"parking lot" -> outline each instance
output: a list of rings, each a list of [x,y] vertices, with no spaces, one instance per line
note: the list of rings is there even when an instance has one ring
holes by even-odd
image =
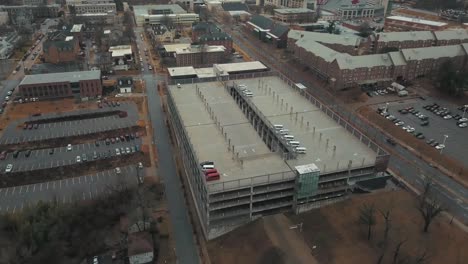
[[[433,144],[437,143],[440,144],[444,143],[445,147],[442,151],[446,154],[468,166],[468,159],[464,158],[467,153],[468,155],[468,142],[466,139],[468,135],[468,128],[461,128],[457,126],[457,121],[452,118],[450,119],[445,119],[422,107],[435,103],[434,101],[428,100],[409,100],[405,101],[393,102],[388,104],[388,113],[405,123],[400,126],[401,128],[409,126],[414,128],[413,134],[420,132],[424,135],[424,140],[425,142],[432,139],[434,140]],[[429,121],[428,125],[424,126],[421,125],[423,120],[411,113],[401,113],[397,110],[413,107],[415,110],[428,117],[427,121]],[[451,111],[453,115],[459,114],[461,116],[463,112],[453,107],[444,106],[440,103],[441,107],[447,107]],[[376,107],[386,108],[386,104],[381,104]],[[445,139],[444,135],[449,136]]]
[[[93,110],[84,110],[74,111],[68,114],[73,115],[96,113],[109,111],[109,109],[115,110],[119,110],[127,112],[127,117],[120,117],[116,115],[78,120],[59,122],[39,123],[37,126],[24,129],[24,123],[29,122],[40,122],[47,118],[65,117],[67,115],[61,114],[52,114],[42,115],[38,117],[31,117],[13,122],[8,126],[0,140],[0,144],[15,144],[34,141],[73,136],[84,135],[101,132],[130,127],[135,125],[138,118],[137,106],[133,103],[122,103],[120,106],[116,107]]]
[[[141,138],[122,140],[119,137],[119,142],[111,143],[109,139],[109,145],[103,140],[92,143],[73,145],[71,150],[67,150],[67,147],[52,148],[33,150],[29,152],[27,150],[23,150],[18,153],[16,159],[14,156],[14,152],[7,153],[5,160],[0,160],[0,173],[4,173],[8,164],[12,164],[13,166],[10,172],[15,172],[28,171],[58,167],[77,163],[77,156],[83,164],[85,159],[89,161],[108,158],[118,155],[129,154],[141,150]],[[119,150],[117,155],[116,151],[117,147]],[[29,157],[25,156],[29,153]]]
[[[55,200],[60,203],[71,203],[77,201],[89,200],[94,199],[99,196],[106,195],[117,189],[127,186],[136,186],[144,178],[145,170],[137,168],[137,164],[134,166],[128,166],[120,168],[120,173],[117,173],[115,169],[100,172],[78,177],[60,180],[0,189],[0,213],[13,213],[22,209],[27,206],[36,204],[40,201],[50,201]]]

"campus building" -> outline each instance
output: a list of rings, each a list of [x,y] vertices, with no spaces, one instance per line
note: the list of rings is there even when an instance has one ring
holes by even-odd
[[[384,185],[388,178],[385,172],[389,158],[388,154],[329,108],[304,92],[306,87],[291,82],[283,76],[270,72],[231,75],[211,81],[195,80],[176,80],[169,86],[166,104],[170,129],[183,162],[182,173],[194,202],[199,222],[207,239],[212,239],[232,230],[237,227],[266,215],[287,212],[298,213],[346,199],[350,193],[370,186],[370,182]],[[216,171],[206,176],[201,166],[202,162],[210,162]],[[246,89],[251,93],[247,98]]]
[[[355,19],[364,18],[372,18],[378,16],[383,16],[386,8],[387,3],[383,1],[375,0],[370,1],[366,0],[357,1],[354,5],[351,0],[329,0],[327,1],[321,1],[321,10],[325,10],[334,14],[341,20]]]
[[[51,73],[47,74],[26,75],[18,86],[20,95],[24,98],[32,98],[47,99],[71,97],[87,98],[91,97],[92,98],[96,97],[102,94],[101,75],[101,71],[80,71],[76,72]]]
[[[116,12],[116,4],[114,3],[103,3],[101,4],[75,4],[73,5],[75,9],[76,14],[99,13],[111,13],[115,14]]]
[[[389,45],[384,47],[377,43],[379,53],[385,47],[394,47],[398,50],[379,54],[358,55],[338,51],[323,43],[324,38],[320,36],[329,34],[312,33],[301,31],[290,31],[289,48],[297,59],[312,70],[319,77],[328,81],[332,88],[338,89],[357,86],[370,83],[385,84],[400,79],[412,80],[419,77],[436,74],[445,61],[452,61],[456,67],[461,69],[465,67],[468,56],[468,43],[465,43],[463,34],[451,33],[437,33],[438,37],[447,35],[462,36],[458,41],[463,44],[441,46],[436,46],[437,40],[434,33],[432,40],[430,36],[431,32],[424,33],[419,40],[397,41],[389,41],[390,34],[384,37]],[[445,40],[439,43],[447,43],[458,42],[454,40]],[[393,33],[391,35],[397,39],[403,36]],[[409,31],[405,36],[413,36]]]
[[[315,18],[315,12],[312,10],[305,8],[285,8],[283,9],[275,9],[274,12],[274,19],[288,24],[297,24],[313,22]]]
[[[289,29],[288,27],[272,20],[272,19],[259,15],[253,15],[249,21],[245,25],[245,29],[249,31],[257,37],[258,39],[268,43],[270,43],[278,48],[282,48],[286,47],[287,43],[287,36]]]
[[[60,6],[55,4],[51,5],[46,5],[36,6],[32,5],[12,6],[0,6],[0,11],[7,12],[11,23],[14,25],[22,24],[23,20],[27,19],[30,24],[34,19],[43,18],[53,18],[58,16]]]
[[[385,18],[384,27],[386,31],[437,31],[444,30],[448,28],[448,23],[421,19],[401,16],[390,16]]]
[[[188,13],[177,4],[173,4],[169,5],[133,5],[136,22],[138,26],[148,25],[167,24],[171,24],[176,26],[180,25],[185,26],[190,26],[194,23],[199,22],[199,15],[192,13]]]
[[[217,46],[221,45],[225,47],[225,54],[231,54],[233,47],[233,41],[231,36],[224,32],[214,24],[209,22],[200,22],[192,27],[192,42],[195,43],[204,44],[213,46]]]
[[[61,32],[56,32],[49,35],[43,43],[43,52],[44,62],[49,63],[57,64],[62,63],[73,62],[77,60],[80,52],[79,39],[78,37],[70,36],[65,34]]]
[[[211,65],[224,62],[226,58],[224,46],[211,46],[202,44],[204,45],[191,45],[186,48],[180,48],[176,49],[175,53],[176,63],[178,67],[185,66],[192,66],[196,67],[205,66],[211,66]]]

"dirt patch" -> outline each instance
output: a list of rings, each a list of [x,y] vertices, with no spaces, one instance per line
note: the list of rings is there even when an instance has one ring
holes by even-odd
[[[281,250],[273,246],[266,233],[263,226],[264,224],[262,219],[259,219],[218,238],[208,242],[207,246],[211,261],[212,264],[236,264],[240,263],[247,264],[270,264],[283,263],[282,254]]]
[[[311,211],[300,215],[289,215],[293,222],[302,222],[304,238],[320,263],[345,263],[349,264],[358,263],[376,263],[383,249],[384,220],[378,211],[376,215],[376,223],[371,241],[367,240],[364,228],[357,223],[359,216],[359,209],[364,204],[374,204],[376,209],[385,210],[391,207],[391,228],[389,234],[389,242],[382,263],[391,263],[397,242],[405,241],[401,249],[401,257],[405,256],[409,259],[413,259],[426,251],[428,255],[428,261],[423,263],[464,263],[468,255],[468,251],[464,250],[468,247],[468,234],[462,231],[455,226],[450,224],[450,220],[444,217],[436,218],[430,227],[430,231],[426,234],[422,232],[422,219],[415,207],[416,201],[415,197],[405,191],[391,191],[354,197],[346,201]]]
[[[358,113],[370,122],[381,129],[383,131],[395,138],[402,141],[416,152],[417,152],[419,157],[424,157],[427,161],[438,164],[439,168],[447,170],[452,177],[466,186],[468,185],[468,170],[458,161],[445,155],[441,155],[439,151],[425,143],[425,140],[419,140],[409,133],[396,126],[390,121],[382,117],[371,108],[367,106],[359,109]]]

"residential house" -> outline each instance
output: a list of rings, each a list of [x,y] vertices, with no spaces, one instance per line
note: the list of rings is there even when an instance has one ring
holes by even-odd
[[[119,91],[119,93],[132,93],[133,91],[133,85],[134,85],[132,77],[121,77],[117,79],[117,87]]]
[[[58,31],[48,36],[46,40],[43,43],[43,58],[46,63],[52,63],[56,64],[76,61],[79,58],[80,52],[79,40],[72,36],[67,36],[66,32]]]

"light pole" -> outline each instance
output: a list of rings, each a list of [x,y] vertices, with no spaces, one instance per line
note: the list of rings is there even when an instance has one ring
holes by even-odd
[[[388,107],[389,103],[387,102],[386,101],[385,112],[386,114],[388,111]]]
[[[442,154],[442,152],[445,147],[445,143],[447,138],[448,138],[448,135],[444,135],[444,139],[442,145],[444,146],[442,149],[441,147],[440,154]]]
[[[466,113],[468,109],[468,104],[466,104],[465,106],[464,104],[464,109],[462,118],[464,118]]]

